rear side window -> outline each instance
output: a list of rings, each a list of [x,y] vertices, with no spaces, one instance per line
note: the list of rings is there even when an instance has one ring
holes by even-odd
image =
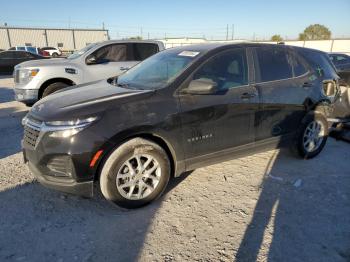
[[[11,52],[1,52],[0,54],[0,58],[3,59],[13,59],[13,57],[14,59],[13,52],[9,51]]]
[[[290,78],[293,76],[292,69],[291,60],[289,55],[286,49],[278,48],[262,47],[264,48],[255,48],[256,52],[257,66],[256,64],[257,70],[257,80],[261,82],[265,82]]]
[[[150,43],[136,43],[132,44],[132,52],[131,57],[133,57],[129,60],[138,61],[142,61],[151,56],[159,51],[158,45]]]
[[[108,45],[103,47],[94,52],[97,61],[105,60],[111,62],[127,61],[127,45],[125,44],[114,44],[112,45]]]
[[[213,58],[208,61],[202,66],[198,70],[193,76],[193,80],[203,78],[210,79],[217,83],[219,89],[224,90],[241,86],[248,84],[248,70],[247,65],[246,54],[244,49],[235,49],[217,55]]]

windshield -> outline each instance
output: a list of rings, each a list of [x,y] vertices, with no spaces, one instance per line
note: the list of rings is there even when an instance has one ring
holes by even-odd
[[[94,43],[90,44],[83,48],[79,50],[74,52],[74,53],[67,57],[67,59],[74,59],[79,57],[97,45],[97,43]]]
[[[156,54],[145,60],[122,75],[118,77],[116,84],[121,86],[134,88],[147,89],[158,89],[165,86],[171,82],[178,75],[185,70],[185,69],[199,54],[200,52],[176,50],[178,49],[172,50],[170,49]]]

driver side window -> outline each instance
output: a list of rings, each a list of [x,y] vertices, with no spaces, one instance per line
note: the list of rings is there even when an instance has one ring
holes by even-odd
[[[108,45],[101,48],[94,52],[94,55],[97,61],[115,62],[126,61],[127,59],[127,45],[123,44],[115,44],[113,45]]]
[[[203,65],[194,75],[193,80],[203,78],[212,80],[216,83],[219,90],[225,90],[249,84],[248,83],[248,72],[246,55],[244,49],[234,49],[219,54],[212,58]]]

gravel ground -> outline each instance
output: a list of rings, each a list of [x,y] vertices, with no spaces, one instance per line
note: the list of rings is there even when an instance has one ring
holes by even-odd
[[[160,200],[144,208],[130,211],[121,209],[106,202],[99,193],[92,199],[84,199],[49,190],[38,184],[22,162],[19,143],[23,132],[19,122],[29,108],[13,100],[12,79],[2,78],[0,85],[0,261],[274,261],[350,261],[350,143],[330,139],[321,155],[309,161],[297,159],[287,151],[274,150],[196,170],[192,173],[173,180],[166,193]]]

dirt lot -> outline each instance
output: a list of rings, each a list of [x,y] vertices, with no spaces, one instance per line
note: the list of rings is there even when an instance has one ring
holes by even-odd
[[[350,261],[350,143],[329,139],[324,151],[320,156],[308,161],[297,159],[287,151],[271,151],[196,170],[191,174],[173,180],[164,197],[155,203],[139,210],[127,211],[111,205],[98,194],[92,200],[69,196],[44,188],[36,182],[22,162],[20,147],[22,132],[20,120],[29,109],[13,100],[12,79],[2,78],[0,82],[0,261],[256,261]]]

